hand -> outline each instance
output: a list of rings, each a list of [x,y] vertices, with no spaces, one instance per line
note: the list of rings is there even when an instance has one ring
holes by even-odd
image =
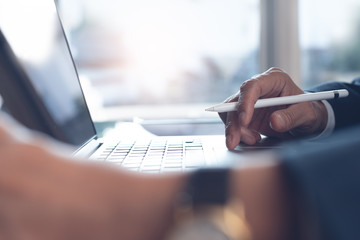
[[[252,145],[259,141],[261,138],[260,134],[272,137],[285,138],[291,138],[319,133],[325,128],[327,121],[327,111],[321,101],[306,102],[285,106],[278,106],[258,109],[254,109],[254,105],[257,100],[261,98],[279,97],[284,96],[295,95],[304,93],[292,80],[288,74],[277,68],[272,68],[267,71],[243,83],[239,92],[224,102],[238,102],[238,112],[221,113],[220,116],[226,125],[225,136],[226,134],[226,144],[229,149],[233,149],[241,142]]]
[[[34,133],[23,128],[0,114],[0,220],[0,239],[34,239],[43,240],[101,239],[105,240],[116,239],[160,239],[170,222],[171,210],[178,190],[183,181],[182,176],[174,175],[166,177],[149,177],[136,175],[117,169],[75,161],[66,154],[59,155],[57,151],[66,151],[64,147],[43,136]]]

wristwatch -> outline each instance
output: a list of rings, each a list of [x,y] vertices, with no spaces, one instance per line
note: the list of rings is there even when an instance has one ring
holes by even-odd
[[[229,199],[229,181],[230,169],[224,168],[207,168],[194,171],[190,176],[184,189],[180,194],[175,207],[174,220],[174,226],[169,232],[166,240],[198,240],[202,239],[211,240],[251,240],[251,235],[245,219],[242,204],[237,200]]]

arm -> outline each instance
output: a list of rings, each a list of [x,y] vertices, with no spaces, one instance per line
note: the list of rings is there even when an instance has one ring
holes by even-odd
[[[337,89],[343,88],[349,90],[349,96],[346,98],[334,100],[328,100],[332,107],[334,111],[335,117],[335,130],[354,125],[360,123],[360,111],[358,110],[360,106],[360,79],[358,78],[351,83],[333,82],[322,84],[311,89],[311,91],[321,91]]]
[[[70,160],[67,147],[55,143],[51,140],[28,131],[5,119],[1,115],[0,122],[0,216],[1,220],[0,229],[0,239],[9,239],[80,239],[159,239],[168,227],[172,224],[171,220],[173,207],[177,193],[185,181],[186,175],[182,174],[153,177],[139,175],[118,169],[111,168],[101,165],[85,163],[78,161]],[[64,153],[58,155],[59,151]]]
[[[66,147],[54,143],[48,139],[28,131],[0,117],[0,203],[0,217],[2,221],[0,227],[0,239],[21,239],[25,238],[44,239],[104,239],[162,239],[173,224],[173,216],[177,200],[188,178],[187,174],[175,174],[158,176],[137,174],[100,165],[79,162],[70,159]],[[251,165],[232,170],[230,180],[231,185],[230,196],[232,200],[241,200],[244,204],[251,228],[255,240],[277,240],[283,237],[285,231],[286,203],[281,170],[274,160],[269,154],[265,158],[257,159],[262,163],[257,166]],[[59,147],[63,154],[58,155]]]

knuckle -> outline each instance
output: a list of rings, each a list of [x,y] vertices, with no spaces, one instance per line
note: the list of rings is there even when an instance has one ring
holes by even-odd
[[[269,72],[280,72],[284,73],[284,70],[280,69],[282,68],[276,67],[271,67],[271,68],[266,71]]]
[[[288,81],[290,80],[291,82],[291,79],[289,75],[281,69],[279,68],[275,68],[277,69],[274,69],[268,73],[268,75],[272,75],[277,79]]]
[[[258,77],[254,78],[252,78],[242,83],[241,87],[240,88],[240,94],[244,92],[246,92],[252,89],[256,89],[258,85]]]
[[[247,80],[243,82],[240,87],[240,91],[241,93],[244,89],[248,88],[248,86],[251,80]]]
[[[261,84],[258,79],[250,79],[243,83],[240,89],[239,99],[238,100],[239,102],[238,111],[247,109],[252,105],[254,105],[257,99],[258,99],[261,92]]]

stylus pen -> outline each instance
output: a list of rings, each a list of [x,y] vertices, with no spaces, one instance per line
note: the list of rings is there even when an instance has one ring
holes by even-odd
[[[264,99],[260,99],[255,103],[254,108],[263,108],[272,106],[287,105],[292,104],[309,101],[314,101],[339,98],[346,97],[350,94],[346,89],[338,89],[340,90],[322,91],[324,92],[306,93],[297,95],[278,97]],[[238,102],[231,102],[229,103],[225,103],[216,105],[205,109],[206,111],[215,112],[226,112],[237,111]]]

